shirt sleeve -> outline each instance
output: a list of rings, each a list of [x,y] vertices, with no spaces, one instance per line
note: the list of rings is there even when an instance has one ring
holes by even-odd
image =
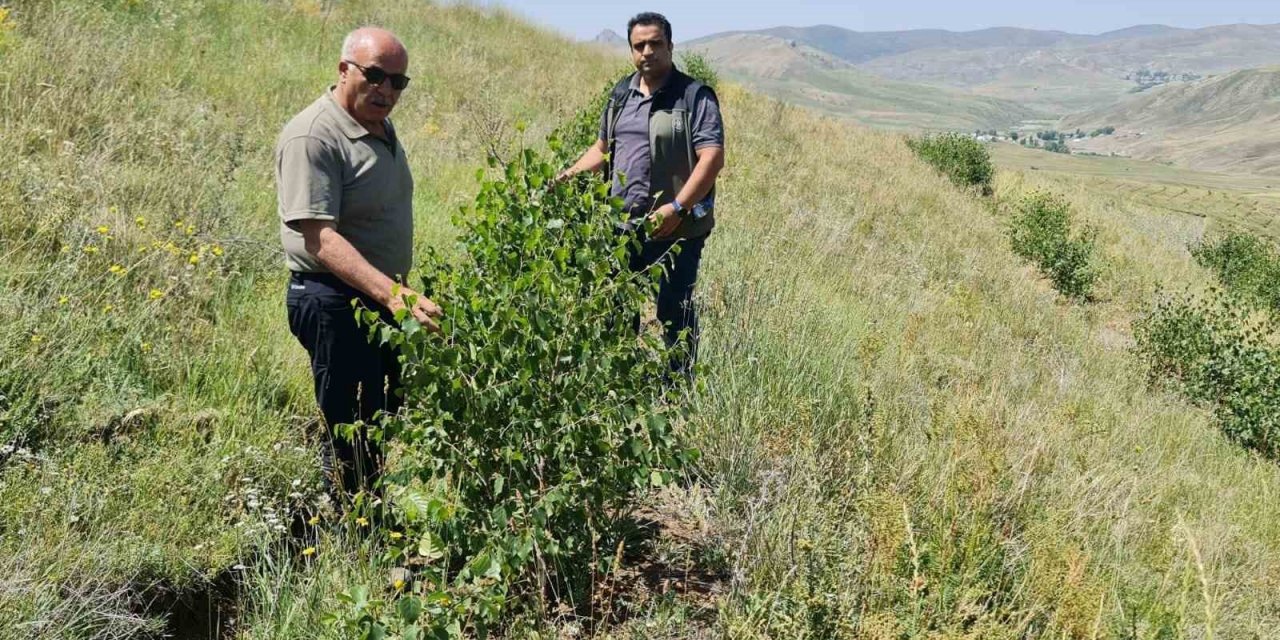
[[[704,87],[697,92],[692,117],[693,145],[695,150],[708,147],[724,147],[724,128],[718,100],[714,92],[708,87]]]
[[[608,141],[607,121],[609,110],[608,104],[606,102],[606,107],[602,110],[600,120],[598,139],[604,141]]]
[[[337,153],[332,147],[316,137],[300,136],[282,143],[277,155],[277,189],[280,214],[283,222],[291,226],[299,220],[316,220],[337,221],[341,210],[343,185],[342,165]]]

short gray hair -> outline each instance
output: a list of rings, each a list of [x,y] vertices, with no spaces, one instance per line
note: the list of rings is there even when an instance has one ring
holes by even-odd
[[[364,25],[350,32],[343,41],[342,54],[342,59],[349,60],[355,57],[356,51],[364,46],[374,46],[380,44],[384,37],[389,40],[388,44],[403,52],[407,55],[404,45],[396,35],[385,28],[371,25]]]
[[[360,32],[367,27],[359,27],[346,35],[343,42],[341,52],[341,58],[345,60],[354,57],[355,50],[364,39],[369,36]]]

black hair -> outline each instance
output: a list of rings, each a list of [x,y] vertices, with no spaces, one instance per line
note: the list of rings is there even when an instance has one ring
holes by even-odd
[[[628,41],[629,47],[631,43],[631,35],[634,27],[639,25],[648,26],[661,26],[668,44],[672,43],[672,28],[670,23],[666,17],[661,14],[654,12],[643,12],[636,15],[629,20],[627,25]]]

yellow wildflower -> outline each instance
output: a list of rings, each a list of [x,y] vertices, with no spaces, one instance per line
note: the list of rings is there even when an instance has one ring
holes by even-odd
[[[185,233],[189,236],[194,235],[195,231],[195,229],[194,225],[187,225],[185,229]]]
[[[315,547],[308,547],[302,550],[302,555],[308,557],[314,555],[317,551]]]
[[[315,526],[319,524],[320,520],[319,515],[313,516],[306,522],[311,526]]]
[[[103,314],[109,314],[114,308],[114,306],[110,304],[106,304],[102,309]]]
[[[152,344],[148,342],[143,342],[140,344],[140,348],[143,353],[150,353],[152,350]]]
[[[122,275],[125,273],[125,269],[122,265],[114,264],[109,267],[108,271],[113,274],[118,275]]]
[[[198,265],[200,261],[199,254],[194,253],[189,256],[188,263],[191,265]]]
[[[84,254],[92,255],[98,253],[99,250],[97,246],[90,245],[83,247]]]
[[[39,344],[43,342],[44,338],[41,334],[37,333],[32,334],[30,339],[33,344]]]
[[[393,531],[389,533],[389,537],[393,540],[398,540],[403,538],[403,534],[397,531]]]
[[[361,526],[369,526],[369,520],[362,516],[356,518],[356,523]]]
[[[96,228],[96,230],[99,234],[104,236],[108,235],[110,231],[108,227],[104,225],[101,225]]]
[[[148,296],[150,300],[157,300],[163,298],[165,295],[164,291],[157,289],[152,288],[150,291]]]
[[[222,247],[218,245],[214,245],[211,250],[214,256],[218,256],[219,257],[223,255],[224,251]]]
[[[398,591],[403,589],[405,585],[405,581],[402,579],[396,579],[393,584],[394,588]]]
[[[147,224],[147,220],[141,216],[137,216],[134,221],[139,228],[146,228]]]
[[[69,297],[66,295],[61,295],[58,300],[58,305],[63,306],[69,303]]]

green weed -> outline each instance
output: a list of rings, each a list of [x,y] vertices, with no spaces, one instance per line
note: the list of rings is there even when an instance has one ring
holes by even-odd
[[[907,144],[919,157],[943,173],[955,184],[962,187],[974,187],[986,194],[991,193],[991,183],[994,171],[989,154],[985,146],[970,136],[957,133],[927,135],[915,138],[908,138]]]
[[[1274,344],[1275,327],[1268,318],[1256,318],[1251,315],[1249,306],[1230,296],[1218,294],[1200,298],[1187,296],[1162,300],[1150,313],[1134,325],[1138,351],[1148,360],[1155,380],[1170,381],[1191,399],[1213,408],[1221,429],[1229,438],[1270,458],[1280,457],[1280,348]]]
[[[680,54],[680,68],[683,72],[713,89],[719,85],[720,80],[719,75],[709,60],[699,52],[691,51]]]
[[[1272,244],[1260,237],[1252,234],[1236,232],[1227,234],[1215,240],[1203,240],[1191,246],[1191,252],[1197,263],[1213,272],[1223,286],[1268,309],[1280,311],[1280,254]]]
[[[1014,252],[1031,261],[1050,279],[1056,289],[1068,298],[1087,299],[1098,277],[1095,253],[1096,230],[1089,228],[1073,233],[1070,205],[1062,198],[1046,193],[1033,193],[1025,197],[1015,205],[1015,211],[1009,223],[1009,236]]]

